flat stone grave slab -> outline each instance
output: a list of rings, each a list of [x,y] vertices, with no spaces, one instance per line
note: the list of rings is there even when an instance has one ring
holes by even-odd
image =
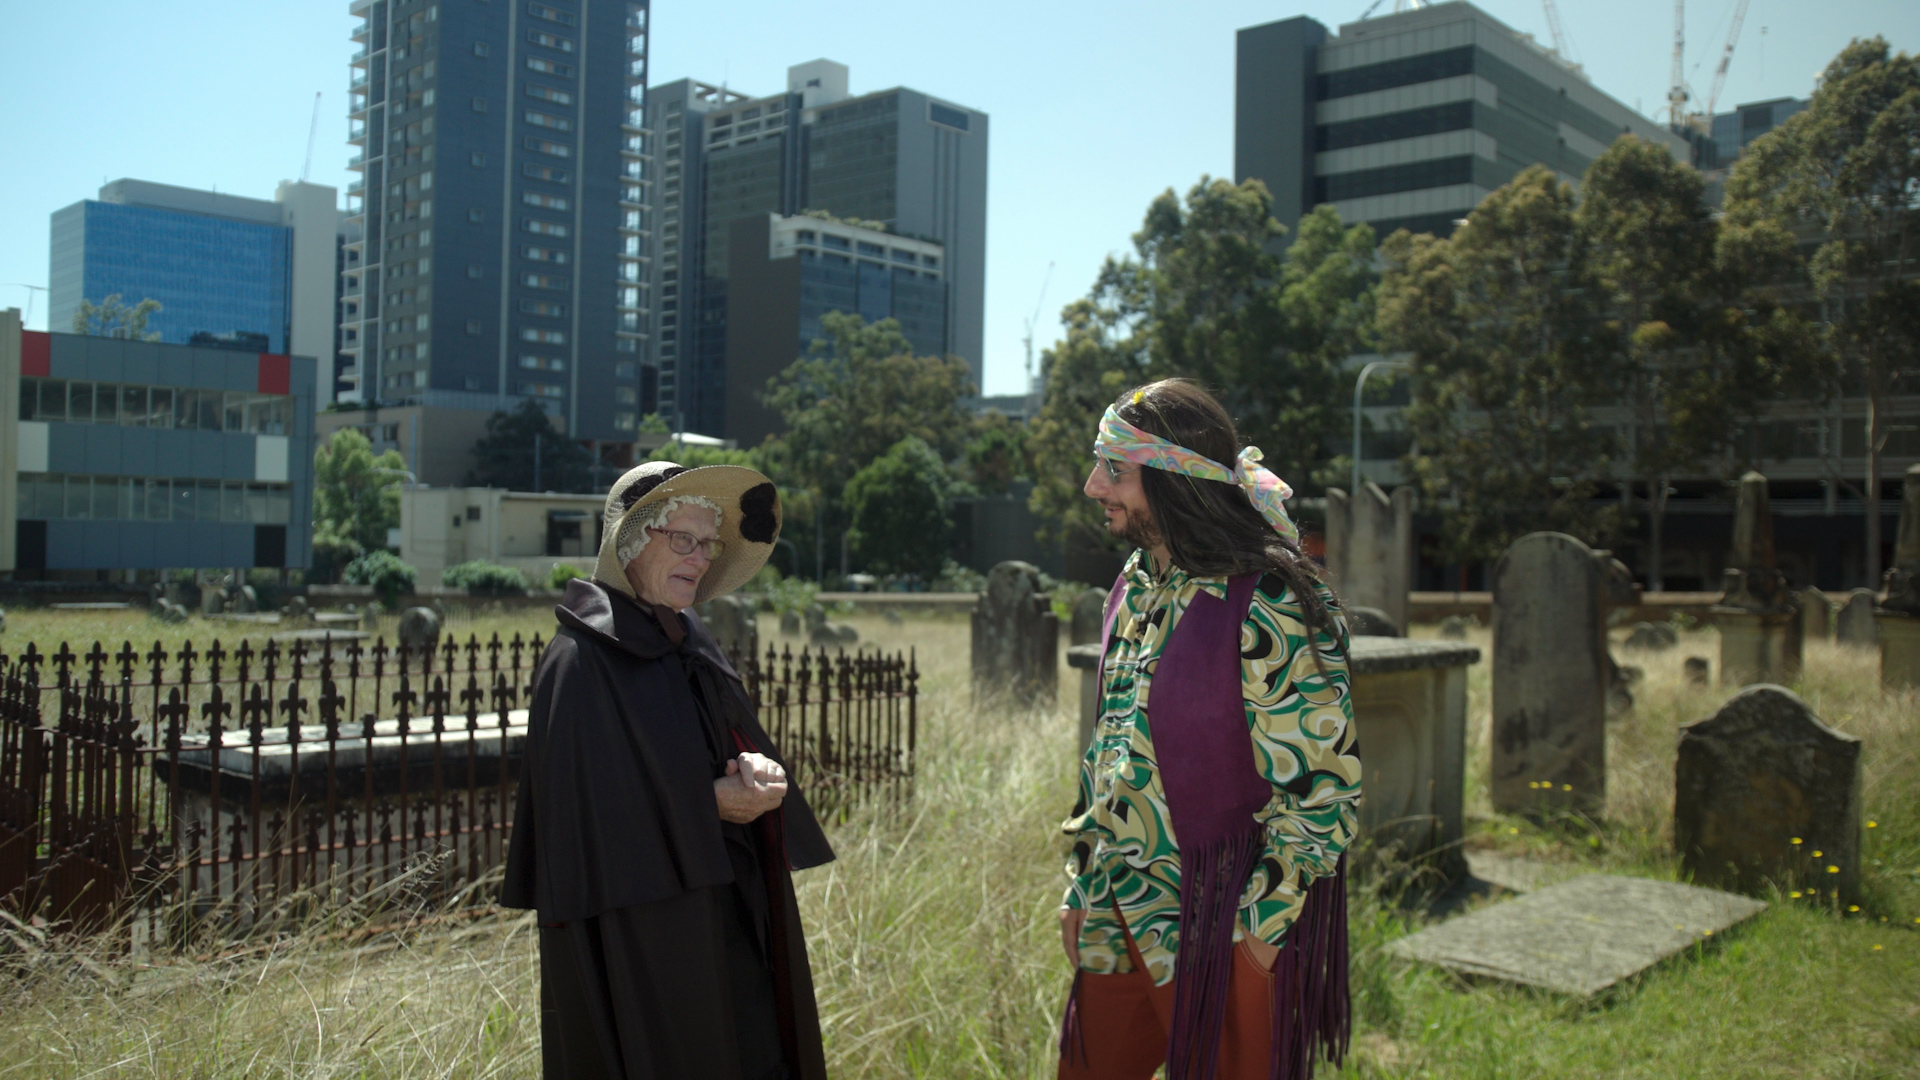
[[[48,608],[52,610],[67,611],[95,611],[128,610],[132,605],[127,602],[68,602],[48,604]]]
[[[359,613],[336,612],[317,612],[312,614],[314,622],[323,626],[331,624],[357,624],[363,617]]]
[[[1464,974],[1501,980],[1581,997],[1593,995],[1765,910],[1767,904],[1745,897],[1676,883],[1607,875],[1587,875],[1444,922],[1393,944],[1395,954]]]

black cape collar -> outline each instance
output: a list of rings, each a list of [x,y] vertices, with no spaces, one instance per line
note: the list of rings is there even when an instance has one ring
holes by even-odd
[[[590,579],[576,578],[568,582],[566,592],[554,611],[560,623],[596,637],[615,648],[647,660],[657,659],[678,649],[679,645],[670,638],[653,610],[625,594]],[[686,627],[684,616],[675,615],[682,623],[683,633]]]

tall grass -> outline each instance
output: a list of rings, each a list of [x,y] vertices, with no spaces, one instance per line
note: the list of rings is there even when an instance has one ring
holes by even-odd
[[[1595,1001],[1579,1002],[1490,983],[1468,983],[1388,957],[1383,947],[1426,921],[1421,903],[1363,886],[1353,900],[1357,1051],[1339,1075],[1451,1077],[1920,1077],[1920,811],[1915,698],[1879,695],[1872,657],[1815,644],[1799,690],[1830,724],[1866,739],[1867,903],[1857,915],[1783,901],[1724,941],[1696,950]],[[905,810],[860,809],[829,825],[839,861],[798,876],[832,1072],[836,1077],[1050,1077],[1055,1026],[1068,979],[1055,922],[1065,847],[1056,826],[1070,804],[1074,739],[1070,682],[1057,709],[1011,714],[973,711],[966,682],[967,628],[961,619],[919,618],[898,626],[855,616],[867,637],[917,649],[925,676],[917,795]],[[0,944],[0,1077],[521,1077],[538,1075],[537,977],[530,920],[513,913],[369,936],[382,912],[335,913],[301,934],[218,957],[140,963],[77,947],[50,948],[15,926]],[[1646,668],[1635,711],[1611,723],[1608,820],[1540,827],[1491,815],[1485,804],[1487,667],[1472,675],[1471,844],[1593,870],[1671,877],[1671,766],[1677,724],[1708,715],[1728,692],[1686,687],[1678,674],[1684,655],[1717,655],[1712,633],[1689,633],[1674,653],[1620,657]]]

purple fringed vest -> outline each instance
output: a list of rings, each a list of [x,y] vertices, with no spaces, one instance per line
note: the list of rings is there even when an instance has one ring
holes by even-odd
[[[1167,1080],[1211,1080],[1215,1073],[1233,961],[1233,937],[1240,897],[1265,848],[1265,829],[1255,817],[1270,801],[1274,789],[1257,768],[1247,723],[1241,676],[1240,635],[1259,574],[1232,577],[1225,601],[1201,590],[1181,616],[1157,662],[1148,711],[1156,762],[1180,854],[1182,876],[1173,1019],[1167,1054]],[[1315,1056],[1342,1061],[1350,1039],[1344,854],[1334,876],[1313,880],[1300,917],[1290,929],[1274,965],[1272,1080],[1308,1080]],[[1102,648],[1104,658],[1126,580],[1115,582],[1107,603]],[[1063,1034],[1063,1052],[1079,1039],[1077,1009],[1070,1001]]]

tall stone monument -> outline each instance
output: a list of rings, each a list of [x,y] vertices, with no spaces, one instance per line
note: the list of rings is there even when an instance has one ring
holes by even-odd
[[[1835,642],[1841,645],[1878,648],[1879,630],[1874,611],[1878,604],[1878,596],[1872,589],[1857,588],[1850,591],[1848,600],[1839,609],[1835,618]]]
[[[1861,740],[1826,727],[1799,696],[1780,686],[1760,683],[1736,693],[1713,716],[1682,727],[1675,772],[1675,843],[1684,867],[1696,883],[1748,893],[1761,893],[1768,887],[1809,887],[1849,899],[1859,887]]]
[[[1885,595],[1875,613],[1881,648],[1881,677],[1883,688],[1891,690],[1920,686],[1920,465],[1910,466],[1905,476],[1902,505],[1894,553],[1894,565],[1885,574]]]
[[[1025,562],[1009,561],[997,564],[988,575],[986,587],[972,613],[971,665],[975,698],[982,701],[1004,695],[1015,705],[1052,705],[1057,691],[1059,620],[1052,610],[1050,597],[1041,590],[1039,569]]]
[[[1834,612],[1832,603],[1820,589],[1810,587],[1798,592],[1797,600],[1801,610],[1803,643],[1810,641],[1825,641],[1831,638]]]
[[[1567,808],[1598,815],[1605,807],[1605,731],[1609,670],[1603,599],[1604,564],[1592,549],[1572,536],[1556,533],[1533,533],[1515,542],[1497,562],[1492,575],[1492,804],[1497,811],[1543,814]]]
[[[1326,554],[1329,573],[1345,605],[1376,608],[1388,614],[1402,635],[1408,631],[1409,597],[1415,556],[1412,517],[1415,491],[1410,487],[1399,487],[1390,495],[1370,481],[1353,497],[1340,488],[1328,488],[1326,502]]]
[[[1784,575],[1777,569],[1766,477],[1750,470],[1740,480],[1734,528],[1732,565],[1724,571],[1724,597],[1710,610],[1721,637],[1720,685],[1739,686],[1762,682],[1787,683],[1796,678],[1801,668],[1803,630],[1797,599],[1787,586]]]

